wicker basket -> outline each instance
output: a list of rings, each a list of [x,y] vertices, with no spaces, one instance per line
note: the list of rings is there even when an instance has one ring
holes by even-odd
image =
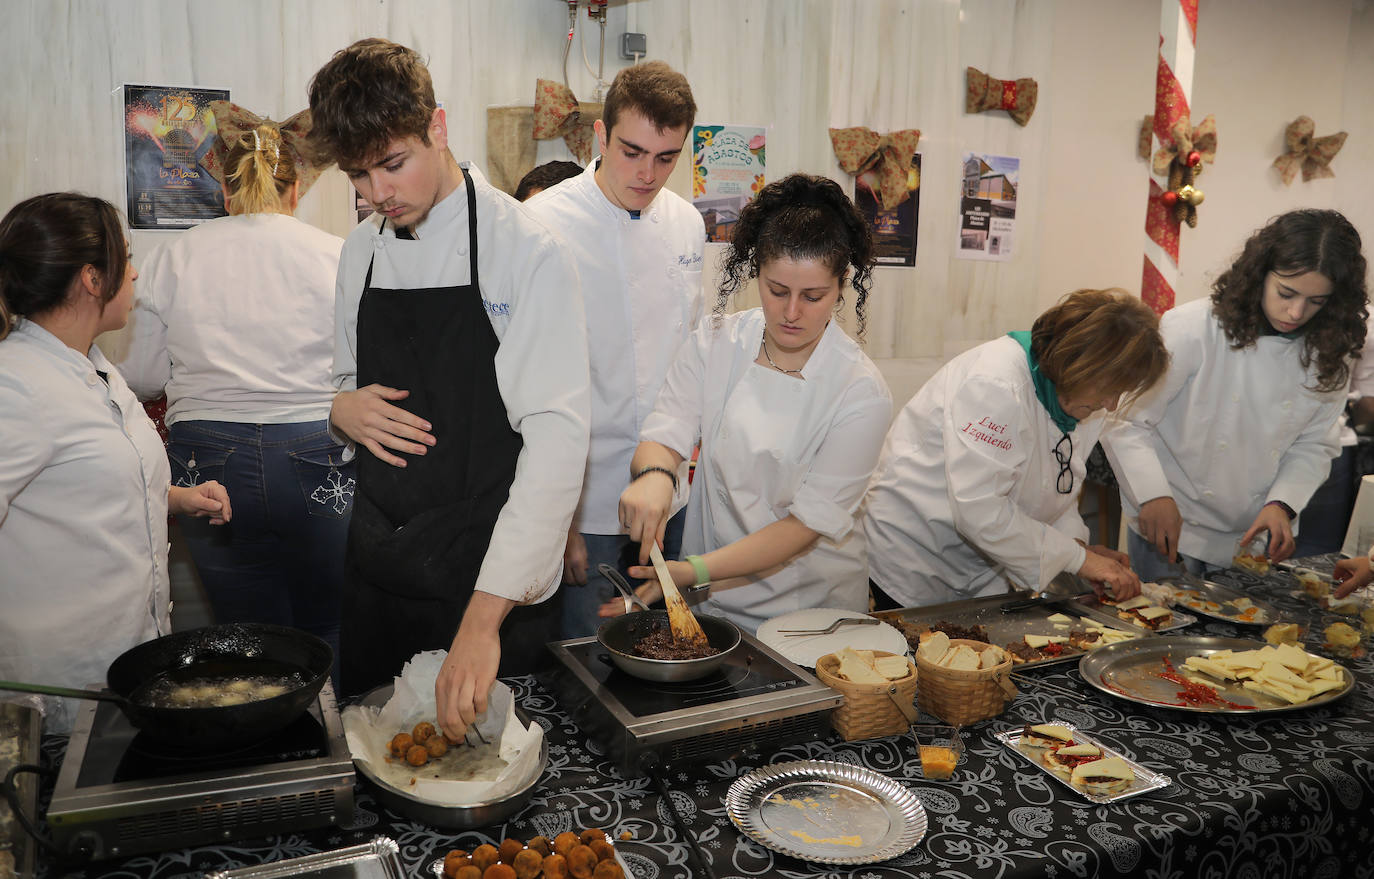
[[[918,651],[916,662],[921,682],[918,703],[921,710],[937,717],[946,723],[962,726],[997,716],[1017,693],[1017,688],[1010,678],[1012,662],[1008,654],[1001,664],[986,669],[968,670],[955,670],[938,666],[920,656]],[[963,639],[951,639],[950,648],[963,644],[979,651],[990,646],[982,642]]]
[[[917,687],[917,671],[908,658],[909,674],[906,678],[881,684],[854,683],[838,676],[839,658],[834,654],[826,654],[817,660],[816,669],[818,678],[825,684],[845,696],[845,701],[831,713],[832,727],[847,741],[881,737],[906,732],[910,723],[908,718],[893,701],[903,699],[905,705],[911,706]],[[896,654],[874,650],[875,659]]]

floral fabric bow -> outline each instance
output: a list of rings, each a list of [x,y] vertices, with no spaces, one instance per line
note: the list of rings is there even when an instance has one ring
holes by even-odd
[[[538,78],[534,103],[533,137],[536,141],[563,137],[569,149],[582,165],[586,165],[592,158],[594,137],[593,122],[601,117],[602,104],[579,102],[568,87],[555,81]]]
[[[306,139],[312,127],[312,118],[309,110],[305,109],[278,123],[267,117],[261,117],[228,100],[211,101],[209,106],[214,118],[217,136],[200,163],[217,182],[224,183],[225,162],[230,146],[246,136],[251,137],[259,126],[266,124],[276,128],[296,169],[300,196],[304,195],[330,163],[316,165],[309,157],[315,154],[306,146]]]
[[[966,112],[975,113],[990,110],[1006,110],[1019,125],[1024,126],[1028,123],[1035,109],[1038,92],[1037,81],[1031,78],[1021,78],[1013,80],[1001,80],[993,78],[973,67],[968,67],[966,71]]]
[[[830,128],[829,132],[835,154],[846,172],[856,176],[872,169],[880,181],[879,201],[884,209],[893,209],[909,197],[908,175],[921,133],[915,129],[898,130],[882,136],[866,127],[842,128]]]
[[[1152,167],[1156,175],[1167,175],[1173,163],[1178,162],[1194,169],[1193,175],[1201,173],[1201,162],[1214,163],[1217,149],[1217,127],[1214,117],[1208,114],[1197,127],[1191,127],[1189,116],[1182,115],[1169,130],[1173,143],[1164,145],[1153,154]],[[1153,116],[1146,116],[1146,120],[1152,129]],[[1198,155],[1196,162],[1188,160],[1195,151]],[[1147,129],[1142,124],[1142,138]]]
[[[1277,168],[1285,185],[1290,185],[1301,166],[1304,183],[1316,178],[1335,177],[1334,173],[1329,167],[1329,163],[1341,149],[1347,137],[1347,132],[1314,138],[1315,124],[1311,118],[1302,115],[1286,128],[1286,152],[1273,162],[1273,167]]]

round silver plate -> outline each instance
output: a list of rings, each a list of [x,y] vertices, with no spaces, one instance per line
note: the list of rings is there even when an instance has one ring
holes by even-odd
[[[1082,660],[1078,670],[1085,681],[1103,692],[1138,704],[1190,712],[1247,715],[1304,710],[1328,704],[1346,696],[1354,688],[1354,678],[1349,670],[1336,663],[1343,670],[1344,682],[1342,687],[1321,694],[1305,702],[1293,704],[1247,689],[1238,683],[1225,684],[1218,692],[1222,698],[1247,708],[1181,703],[1177,696],[1179,685],[1159,677],[1165,657],[1179,671],[1189,656],[1207,656],[1221,650],[1244,651],[1268,646],[1263,642],[1247,639],[1210,636],[1172,636],[1124,642],[1098,648]]]
[[[725,796],[728,815],[739,830],[757,842],[780,853],[815,863],[849,865],[876,863],[899,856],[920,842],[927,830],[926,812],[914,793],[899,782],[861,766],[831,761],[798,761],[765,766],[737,779]]]

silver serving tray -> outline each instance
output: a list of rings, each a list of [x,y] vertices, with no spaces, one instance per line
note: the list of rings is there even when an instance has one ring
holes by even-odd
[[[1082,616],[1143,638],[1153,637],[1157,633],[1133,626],[1115,617],[1108,619],[1099,613],[1080,612],[1080,605],[1072,600],[1073,596],[1065,596],[1035,603],[1014,612],[1002,612],[1003,605],[1024,603],[1030,593],[1005,593],[921,607],[879,611],[870,614],[893,625],[906,635],[905,626],[923,629],[942,621],[968,627],[981,624],[986,628],[992,644],[999,647],[1022,639],[1026,633],[1052,635],[1067,634],[1068,630],[1055,628],[1047,618],[1056,613]],[[1049,665],[1076,663],[1086,654],[1081,650],[1069,649],[1059,656],[1015,664],[1013,670],[1018,672]],[[913,655],[916,645],[911,645]]]
[[[1178,684],[1159,678],[1166,656],[1179,672],[1188,656],[1206,656],[1224,649],[1238,651],[1256,649],[1269,646],[1264,642],[1247,639],[1210,636],[1174,636],[1140,643],[1125,642],[1105,647],[1084,659],[1079,668],[1080,674],[1088,684],[1109,695],[1143,705],[1199,713],[1250,715],[1304,710],[1325,705],[1342,698],[1354,689],[1354,678],[1351,672],[1339,663],[1345,682],[1344,687],[1321,694],[1307,702],[1293,704],[1243,688],[1239,683],[1223,684],[1218,691],[1220,697],[1236,704],[1254,706],[1250,708],[1187,704],[1177,701]]]
[[[1093,794],[1075,787],[1071,782],[1048,768],[1035,757],[1020,748],[1019,744],[1023,732],[1021,728],[994,733],[994,737],[1021,757],[1034,765],[1050,777],[1078,795],[1094,803],[1109,804],[1172,785],[1172,779],[1149,769],[1077,730],[1073,725],[1056,720],[1052,721],[1072,730],[1074,743],[1093,744],[1100,748],[1105,757],[1120,757],[1132,770],[1135,776],[1134,781],[1125,791],[1109,794]]]
[[[840,865],[857,865],[881,862],[899,856],[919,843],[927,831],[927,816],[921,803],[912,791],[893,779],[863,767],[841,762],[808,760],[776,764],[756,769],[733,782],[724,800],[731,820],[742,833],[765,847],[809,862]]]
[[[1096,595],[1090,594],[1079,596],[1073,600],[1085,609],[1093,612],[1093,616],[1099,616],[1111,621],[1116,627],[1128,629],[1134,628],[1146,632],[1160,633],[1173,631],[1184,628],[1197,622],[1197,617],[1183,611],[1175,609],[1172,613],[1170,623],[1155,630],[1121,618],[1114,606],[1103,604]]]
[[[318,877],[322,879],[347,879],[352,876],[361,879],[406,879],[406,873],[401,862],[397,843],[390,838],[378,837],[369,843],[289,859],[267,864],[208,873],[204,879],[275,879],[279,877]]]
[[[615,861],[620,867],[623,874],[626,879],[630,879],[635,876],[628,864],[623,859],[613,839],[608,835],[605,838],[615,851]],[[432,862],[429,867],[429,873],[439,879],[443,879],[444,873],[444,858],[439,858]]]
[[[1210,618],[1238,625],[1268,626],[1281,621],[1280,614],[1272,605],[1252,597],[1243,590],[1205,579],[1189,578],[1184,580],[1170,579],[1163,580],[1176,588],[1181,595],[1188,591],[1197,593],[1202,600],[1209,600],[1220,605],[1216,610],[1186,602],[1184,597],[1175,598],[1174,605]],[[1249,599],[1253,605],[1263,612],[1262,618],[1249,620],[1238,617],[1240,610],[1226,603],[1231,600],[1243,597]]]

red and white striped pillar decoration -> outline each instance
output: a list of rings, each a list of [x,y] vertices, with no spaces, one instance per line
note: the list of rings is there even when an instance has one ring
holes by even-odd
[[[1188,116],[1194,66],[1198,0],[1162,0],[1151,153],[1172,142],[1171,127],[1182,117]],[[1146,236],[1141,298],[1159,314],[1174,306],[1179,273],[1179,239],[1180,223],[1172,209],[1160,200],[1168,185],[1167,176],[1154,175],[1152,169],[1145,226]]]

